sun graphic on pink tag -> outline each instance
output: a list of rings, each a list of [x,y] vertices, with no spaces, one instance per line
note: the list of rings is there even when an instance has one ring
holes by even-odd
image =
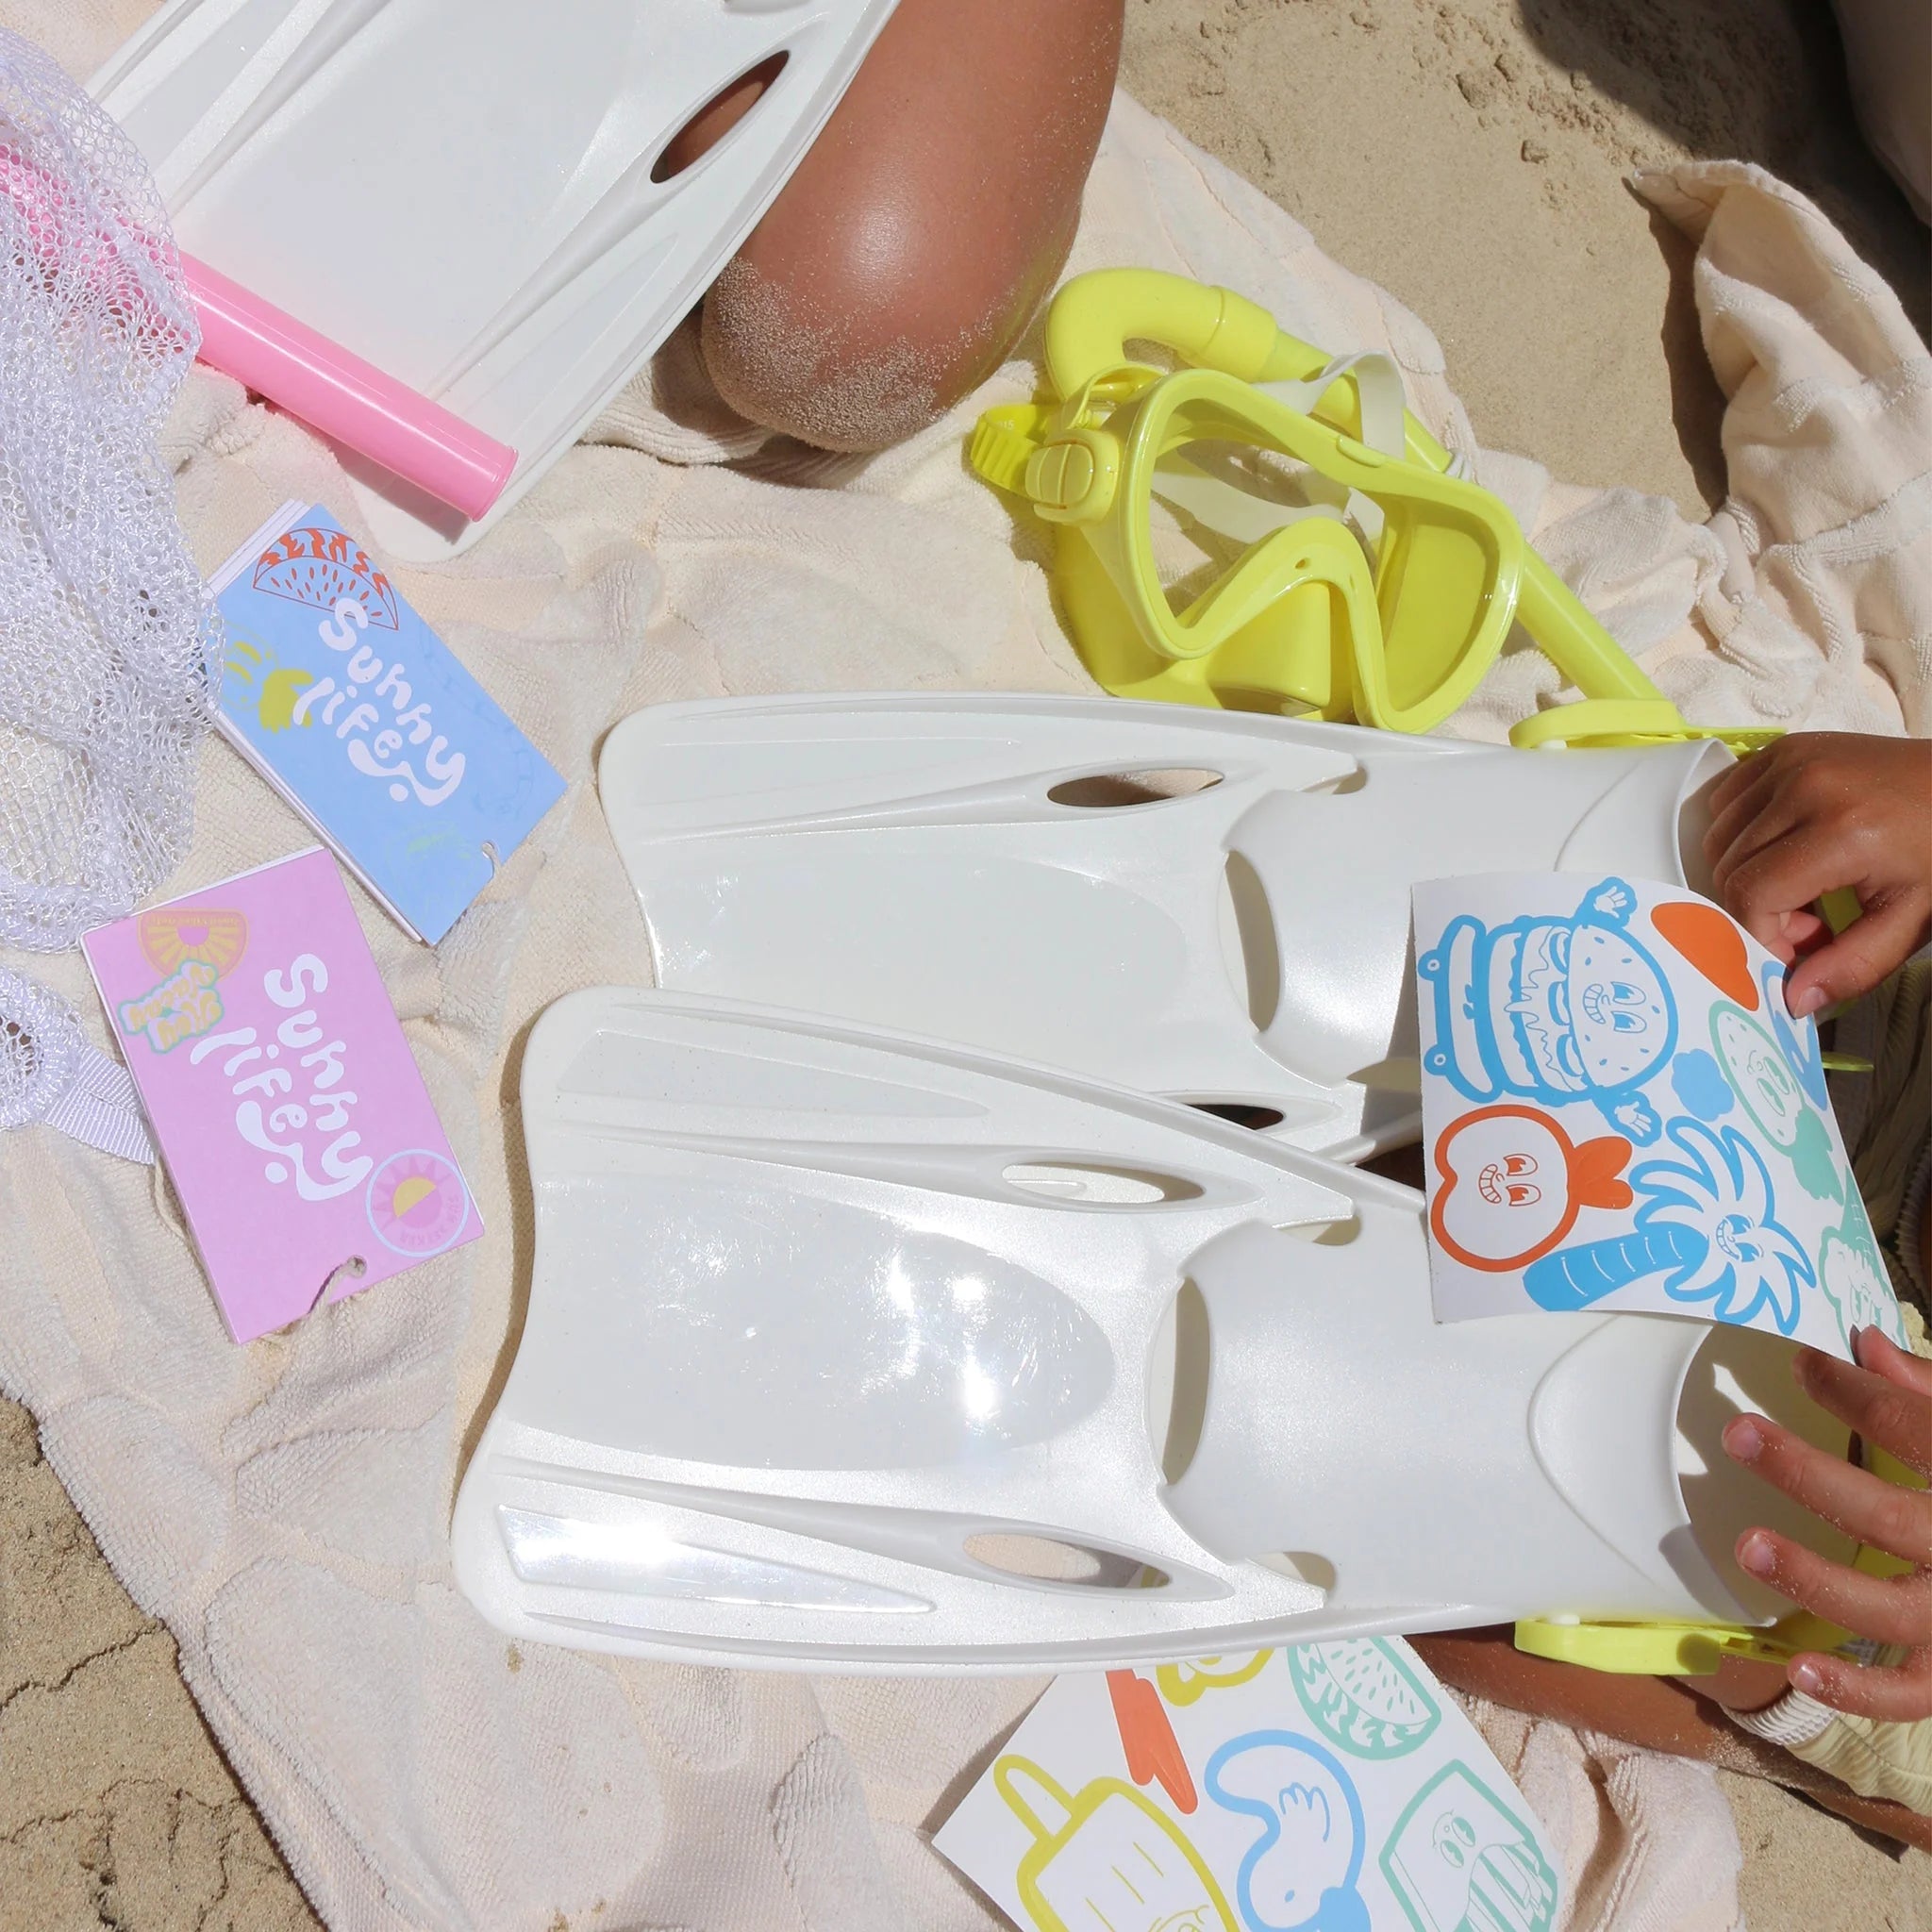
[[[218,976],[229,971],[247,951],[248,926],[245,915],[232,908],[188,906],[177,903],[138,914],[137,930],[141,949],[152,966],[164,974],[175,973],[192,960],[208,965]]]
[[[390,1157],[370,1179],[367,1197],[368,1216],[375,1233],[391,1250],[417,1258],[432,1256],[454,1244],[469,1219],[468,1191],[453,1162],[428,1150],[408,1150]]]

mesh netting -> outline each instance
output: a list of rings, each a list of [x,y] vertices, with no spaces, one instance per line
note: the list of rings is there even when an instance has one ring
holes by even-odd
[[[43,1119],[69,1087],[84,1041],[72,1008],[58,995],[33,980],[0,967],[0,1131]]]
[[[199,342],[160,200],[140,155],[122,130],[30,42],[0,29],[0,941],[40,950],[65,947],[89,926],[125,912],[171,871],[190,833],[194,749],[209,719],[219,624],[175,517],[172,480],[156,446],[164,417]]]

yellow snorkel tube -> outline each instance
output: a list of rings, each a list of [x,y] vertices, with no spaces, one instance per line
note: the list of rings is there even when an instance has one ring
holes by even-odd
[[[1775,731],[1707,732],[1688,724],[1525,541],[1513,516],[1493,494],[1453,474],[1451,457],[1402,405],[1399,376],[1383,357],[1333,360],[1280,328],[1268,311],[1232,291],[1146,270],[1104,270],[1074,278],[1054,300],[1046,328],[1047,401],[986,411],[971,441],[973,467],[1058,526],[1056,586],[1076,645],[1094,678],[1118,695],[1238,708],[1294,711],[1418,733],[1440,724],[1469,697],[1518,622],[1586,698],[1524,721],[1513,741],[1636,743],[1716,735],[1741,751],[1770,741]],[[1180,607],[1162,584],[1152,506],[1157,500],[1244,548]],[[1279,498],[1284,457],[1322,501],[1291,509]],[[1128,359],[1127,341],[1151,340],[1186,365],[1171,373]],[[1373,558],[1348,519],[1376,529]]]

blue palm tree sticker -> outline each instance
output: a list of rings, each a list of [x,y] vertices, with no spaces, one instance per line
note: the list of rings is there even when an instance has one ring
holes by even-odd
[[[1524,1289],[1539,1306],[1557,1310],[1577,1310],[1637,1282],[1664,1274],[1664,1292],[1679,1302],[1707,1304],[1710,1318],[1735,1324],[1755,1324],[1767,1314],[1781,1334],[1791,1335],[1798,1327],[1802,1291],[1817,1280],[1812,1263],[1790,1231],[1775,1219],[1772,1179],[1762,1158],[1739,1129],[1677,1118],[1665,1130],[1684,1160],[1660,1158],[1640,1164],[1628,1177],[1641,1201],[1633,1232],[1557,1251],[1534,1263],[1524,1274]]]

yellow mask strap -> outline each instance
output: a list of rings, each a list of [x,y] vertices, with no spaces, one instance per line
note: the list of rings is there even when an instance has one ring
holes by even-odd
[[[1509,741],[1518,748],[1532,749],[1547,745],[1631,746],[1714,739],[1740,754],[1761,749],[1784,734],[1776,727],[1732,728],[1693,726],[1683,718],[1674,704],[1661,699],[1589,698],[1543,710],[1511,726]]]
[[[1142,364],[1124,364],[1088,379],[1067,398],[992,408],[980,415],[969,442],[968,459],[974,472],[993,486],[1018,495],[1030,496],[1026,484],[1027,466],[1034,454],[1058,438],[1101,420],[1119,406],[1160,379],[1164,372]]]

